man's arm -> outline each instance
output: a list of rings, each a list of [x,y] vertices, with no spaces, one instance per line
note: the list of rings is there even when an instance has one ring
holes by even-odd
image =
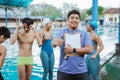
[[[63,44],[63,40],[60,36],[59,38],[54,38],[52,41],[52,46],[54,47],[61,46]]]
[[[34,30],[36,40],[37,40],[39,46],[43,45],[42,44],[42,42],[41,38],[40,38],[38,33]]]
[[[0,50],[1,48],[0,53],[0,70],[2,68],[6,54],[6,48],[2,46],[0,46]]]
[[[92,50],[91,39],[89,35],[87,35],[89,34],[85,32],[85,34],[84,39],[82,44],[84,44],[84,47],[79,49],[76,49],[76,53],[77,52],[80,54],[88,54],[92,52]]]
[[[74,52],[74,49],[75,49],[75,52],[81,55],[84,54],[88,54],[92,52],[92,48],[91,44],[87,44],[87,45],[84,46],[86,47],[81,48],[73,48],[71,45],[66,45],[68,46],[64,48],[64,52],[66,53],[70,53]]]
[[[20,27],[17,27],[14,32],[11,38],[10,39],[10,43],[13,44],[14,44],[17,39],[18,33],[18,31]]]
[[[88,45],[84,45],[86,46],[82,48],[76,48],[76,53],[83,54],[88,54],[92,52],[92,45],[90,44],[86,44]]]
[[[52,46],[54,47],[61,46],[63,44],[64,40],[63,41],[62,37],[64,33],[64,31],[62,30],[60,31],[56,34],[55,35],[52,40]]]

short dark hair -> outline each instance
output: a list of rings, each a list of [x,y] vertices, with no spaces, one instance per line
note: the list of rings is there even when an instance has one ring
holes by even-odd
[[[73,14],[77,14],[81,20],[80,12],[77,10],[72,10],[68,13],[67,18],[69,18],[69,16]]]
[[[27,25],[28,26],[32,24],[33,24],[33,20],[30,18],[24,18],[23,20],[22,18],[22,23],[26,23]]]
[[[11,34],[9,30],[9,29],[4,26],[1,26],[0,29],[0,36],[3,35],[4,35],[4,38],[10,38],[10,34]]]

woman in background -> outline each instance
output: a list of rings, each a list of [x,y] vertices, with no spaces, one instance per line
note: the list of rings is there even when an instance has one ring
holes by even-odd
[[[99,26],[98,25],[96,21],[91,21],[91,22],[87,24],[86,28],[87,30],[90,34],[91,39],[92,43],[92,53],[87,55],[86,60],[87,67],[88,71],[88,75],[87,80],[91,80],[93,76],[93,80],[99,80],[98,75],[98,70],[100,59],[99,53],[103,50],[103,46],[104,48],[101,38],[95,33],[95,29]]]
[[[48,78],[48,80],[53,80],[53,75],[54,61],[54,54],[52,44],[51,46],[52,34],[51,28],[52,26],[52,22],[49,18],[45,18],[42,23],[43,29],[40,33],[40,37],[42,40],[43,45],[42,43],[41,53],[40,56],[43,68],[44,72],[43,75],[42,80],[47,80],[47,75],[49,75]]]

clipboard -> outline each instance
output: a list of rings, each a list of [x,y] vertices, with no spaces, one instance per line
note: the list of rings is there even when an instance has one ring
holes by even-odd
[[[70,45],[74,48],[81,48],[81,44],[80,33],[69,34],[67,32],[64,37],[65,41],[65,48],[68,43]]]
[[[67,33],[65,35],[64,33],[65,45],[66,48],[67,44],[71,45],[73,48],[81,48],[81,40],[80,33],[69,34]],[[71,53],[65,53],[65,58],[67,58],[67,56],[80,56],[80,54],[75,53],[77,54]]]

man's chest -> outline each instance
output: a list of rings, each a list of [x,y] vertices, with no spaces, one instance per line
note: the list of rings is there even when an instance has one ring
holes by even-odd
[[[33,42],[35,35],[31,33],[26,33],[28,34],[22,33],[18,35],[18,40],[22,42]]]

